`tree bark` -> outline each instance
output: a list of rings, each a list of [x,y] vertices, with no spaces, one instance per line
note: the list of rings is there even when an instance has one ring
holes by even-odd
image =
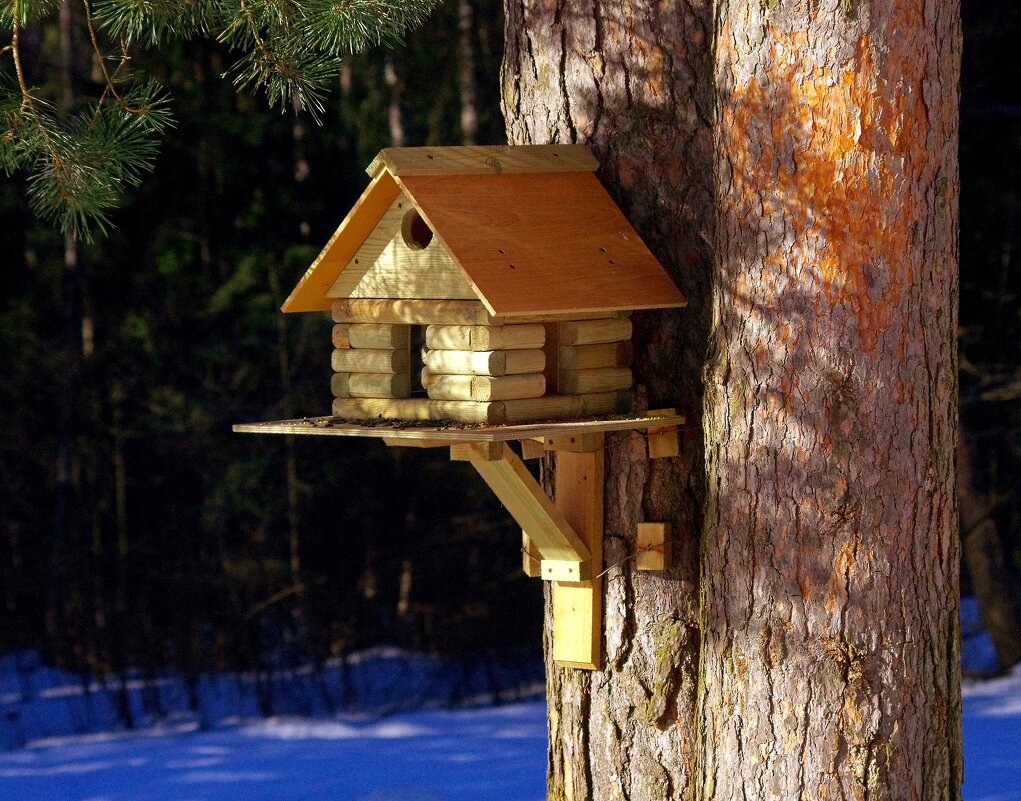
[[[960,30],[956,0],[830,0],[788,5],[771,0],[719,0],[715,13],[716,53],[709,53],[710,8],[695,1],[678,6],[508,3],[502,99],[511,143],[586,141],[601,160],[601,179],[691,300],[684,312],[636,315],[638,405],[681,405],[691,418],[680,459],[649,463],[639,437],[610,437],[606,487],[604,666],[592,674],[547,665],[550,744],[548,795],[550,799],[958,798],[961,778],[955,451],[957,432],[956,342],[957,124]],[[678,534],[676,567],[665,576],[636,575],[632,566],[636,522],[669,520]],[[699,446],[700,374],[706,374],[705,451]],[[702,563],[694,530],[704,500]]]
[[[705,410],[709,490],[705,528],[701,793],[712,799],[959,799],[961,782],[958,599],[959,556],[954,454],[957,437],[957,263],[959,12],[956,0],[825,0],[796,4],[750,0],[720,0],[716,23],[718,211],[717,267]]]
[[[997,502],[992,494],[984,491],[975,473],[974,449],[962,434],[957,454],[960,512],[960,526],[964,560],[974,593],[978,601],[984,625],[992,640],[1001,669],[1007,669],[1021,661],[1021,618],[1016,591],[1017,577],[1008,565],[1000,538],[995,516]]]
[[[663,800],[688,798],[696,755],[694,719],[698,656],[698,541],[696,532],[705,487],[700,427],[701,377],[708,326],[711,227],[713,219],[709,2],[606,4],[600,2],[542,3],[506,2],[505,56],[502,75],[503,105],[510,143],[588,142],[601,163],[600,177],[655,254],[688,294],[691,305],[686,310],[634,315],[637,377],[636,407],[681,407],[689,419],[678,458],[649,462],[642,436],[608,436],[605,492],[604,661],[601,671],[591,672],[556,667],[547,652],[547,685],[550,750],[547,796],[551,799]],[[633,562],[638,521],[669,521],[675,536],[673,569],[663,574],[637,573]]]
[[[458,35],[460,60],[459,65],[459,92],[461,141],[462,145],[473,145],[477,134],[478,122],[476,103],[475,56],[475,12],[473,0],[458,0]]]

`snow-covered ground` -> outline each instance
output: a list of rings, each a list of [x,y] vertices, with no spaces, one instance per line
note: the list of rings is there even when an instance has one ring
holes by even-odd
[[[156,720],[173,721],[137,733],[101,733],[119,727],[114,705],[118,685],[92,682],[42,666],[37,655],[22,653],[0,658],[0,801],[406,801],[542,801],[545,797],[546,740],[544,704],[537,701],[458,711],[417,711],[379,717],[382,713],[447,704],[473,704],[497,697],[514,698],[541,691],[541,661],[519,660],[448,664],[434,658],[378,649],[314,670],[284,670],[262,678],[228,674],[201,678],[190,693],[179,676],[126,682],[134,719],[144,725]],[[964,685],[964,801],[1021,801],[1021,665],[1009,676],[983,681],[967,678]],[[972,677],[996,671],[996,656],[973,598],[962,601],[962,670]],[[274,709],[310,711],[315,717],[281,717],[244,723],[257,717],[259,688],[270,697]],[[329,710],[347,710],[331,719]]]
[[[540,701],[486,709],[451,712],[430,711],[390,717],[371,723],[275,719],[208,732],[151,732],[144,735],[92,735],[43,741],[0,756],[0,800],[7,801],[311,801],[544,801],[545,793],[546,738],[544,706]]]
[[[543,801],[546,739],[543,703],[531,702],[486,709],[449,712],[428,711],[390,717],[370,723],[276,719],[210,731],[159,731],[130,735],[91,735],[42,741],[0,756],[0,800],[5,801],[337,801]],[[1021,801],[1021,672],[1019,668],[1009,677],[964,686],[965,801]]]
[[[962,689],[964,698],[963,733],[965,776],[963,797],[965,801],[1021,801],[1021,664],[1009,676],[978,682],[966,681]]]

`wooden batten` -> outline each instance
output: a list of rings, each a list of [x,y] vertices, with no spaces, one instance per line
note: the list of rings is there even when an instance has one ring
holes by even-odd
[[[352,324],[348,326],[350,347],[358,349],[408,349],[410,332],[408,325],[396,324]]]
[[[526,576],[532,578],[537,578],[541,576],[541,555],[539,550],[535,543],[531,541],[526,532],[522,531],[522,569]]]
[[[409,370],[409,354],[407,350],[359,349],[335,349],[332,355],[331,364],[334,372],[362,373],[393,373]]]
[[[562,394],[578,394],[602,392],[610,392],[629,389],[633,383],[633,376],[630,368],[601,368],[581,370],[561,370],[559,381],[559,389]]]
[[[542,350],[530,350],[468,351],[446,350],[428,350],[424,355],[425,366],[434,374],[455,375],[478,375],[497,376],[541,372],[545,366],[545,355]]]
[[[346,324],[335,324],[332,330],[332,343],[334,348],[341,349],[351,348],[349,334],[350,326]]]
[[[601,319],[599,320],[584,320],[570,321],[561,323],[559,330],[559,342],[561,346],[590,344],[614,342],[631,339],[632,333],[632,322],[628,319]]]
[[[398,373],[335,373],[331,379],[331,390],[334,397],[339,398],[404,398],[410,396],[410,376],[406,371]]]
[[[672,548],[669,523],[639,523],[637,529],[636,562],[637,569],[641,571],[662,571],[670,568],[672,559]]]
[[[426,325],[435,323],[461,325],[491,325],[491,319],[484,305],[480,301],[457,300],[400,300],[378,299],[333,300],[332,313],[334,322],[361,323],[408,324]]]
[[[542,324],[527,324],[519,325],[512,324],[500,326],[466,326],[430,325],[426,332],[426,346],[435,349],[479,351],[543,348],[545,340],[545,330]]]
[[[588,561],[590,554],[588,545],[581,540],[562,513],[551,501],[520,459],[506,443],[493,443],[500,447],[492,448],[489,443],[471,443],[463,449],[475,468],[540,551],[542,558],[575,565]]]
[[[541,373],[512,375],[500,377],[459,375],[434,375],[424,370],[423,383],[430,397],[439,400],[460,400],[489,401],[540,397],[544,394],[546,386],[544,377]]]
[[[633,356],[633,346],[631,341],[623,341],[585,345],[561,346],[558,351],[558,361],[560,369],[573,370],[591,369],[613,367],[625,367],[631,364]]]

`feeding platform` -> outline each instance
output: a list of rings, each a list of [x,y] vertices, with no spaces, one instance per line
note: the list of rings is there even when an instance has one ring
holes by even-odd
[[[523,567],[527,575],[553,581],[553,657],[560,665],[597,670],[601,660],[603,500],[606,432],[639,431],[647,434],[651,459],[677,455],[679,429],[685,418],[669,410],[645,415],[619,415],[605,418],[543,422],[500,426],[380,420],[364,422],[332,417],[322,417],[234,425],[234,432],[244,433],[378,438],[391,447],[449,448],[451,460],[470,462],[521,527]],[[555,499],[550,499],[522,461],[556,451]],[[663,556],[663,536],[657,543],[650,543],[647,554]],[[520,442],[521,457],[508,445]],[[654,569],[666,567],[661,560]]]
[[[684,420],[673,412],[632,415],[632,311],[682,307],[688,302],[596,177],[598,162],[584,145],[398,148],[384,149],[368,167],[371,182],[281,307],[284,312],[330,312],[333,321],[330,384],[333,416],[234,426],[235,432],[377,438],[389,446],[449,448],[452,459],[470,462],[522,527],[525,572],[554,581],[554,658],[562,664],[594,669],[600,664],[604,443],[606,432],[640,430],[648,434],[650,459],[677,454],[677,428]],[[664,524],[638,523],[645,554],[638,569],[665,569],[668,558]],[[548,498],[521,460],[556,450],[556,500]],[[521,456],[508,445],[519,441]]]

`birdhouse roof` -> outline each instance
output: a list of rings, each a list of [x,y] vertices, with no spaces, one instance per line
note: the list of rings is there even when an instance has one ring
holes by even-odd
[[[584,145],[543,145],[539,146],[400,148],[383,149],[368,168],[372,181],[282,307],[285,312],[330,310],[332,299],[326,295],[393,202],[403,192],[410,199],[439,242],[464,273],[472,289],[493,316],[537,315],[686,306],[686,300],[594,175],[599,164]]]

